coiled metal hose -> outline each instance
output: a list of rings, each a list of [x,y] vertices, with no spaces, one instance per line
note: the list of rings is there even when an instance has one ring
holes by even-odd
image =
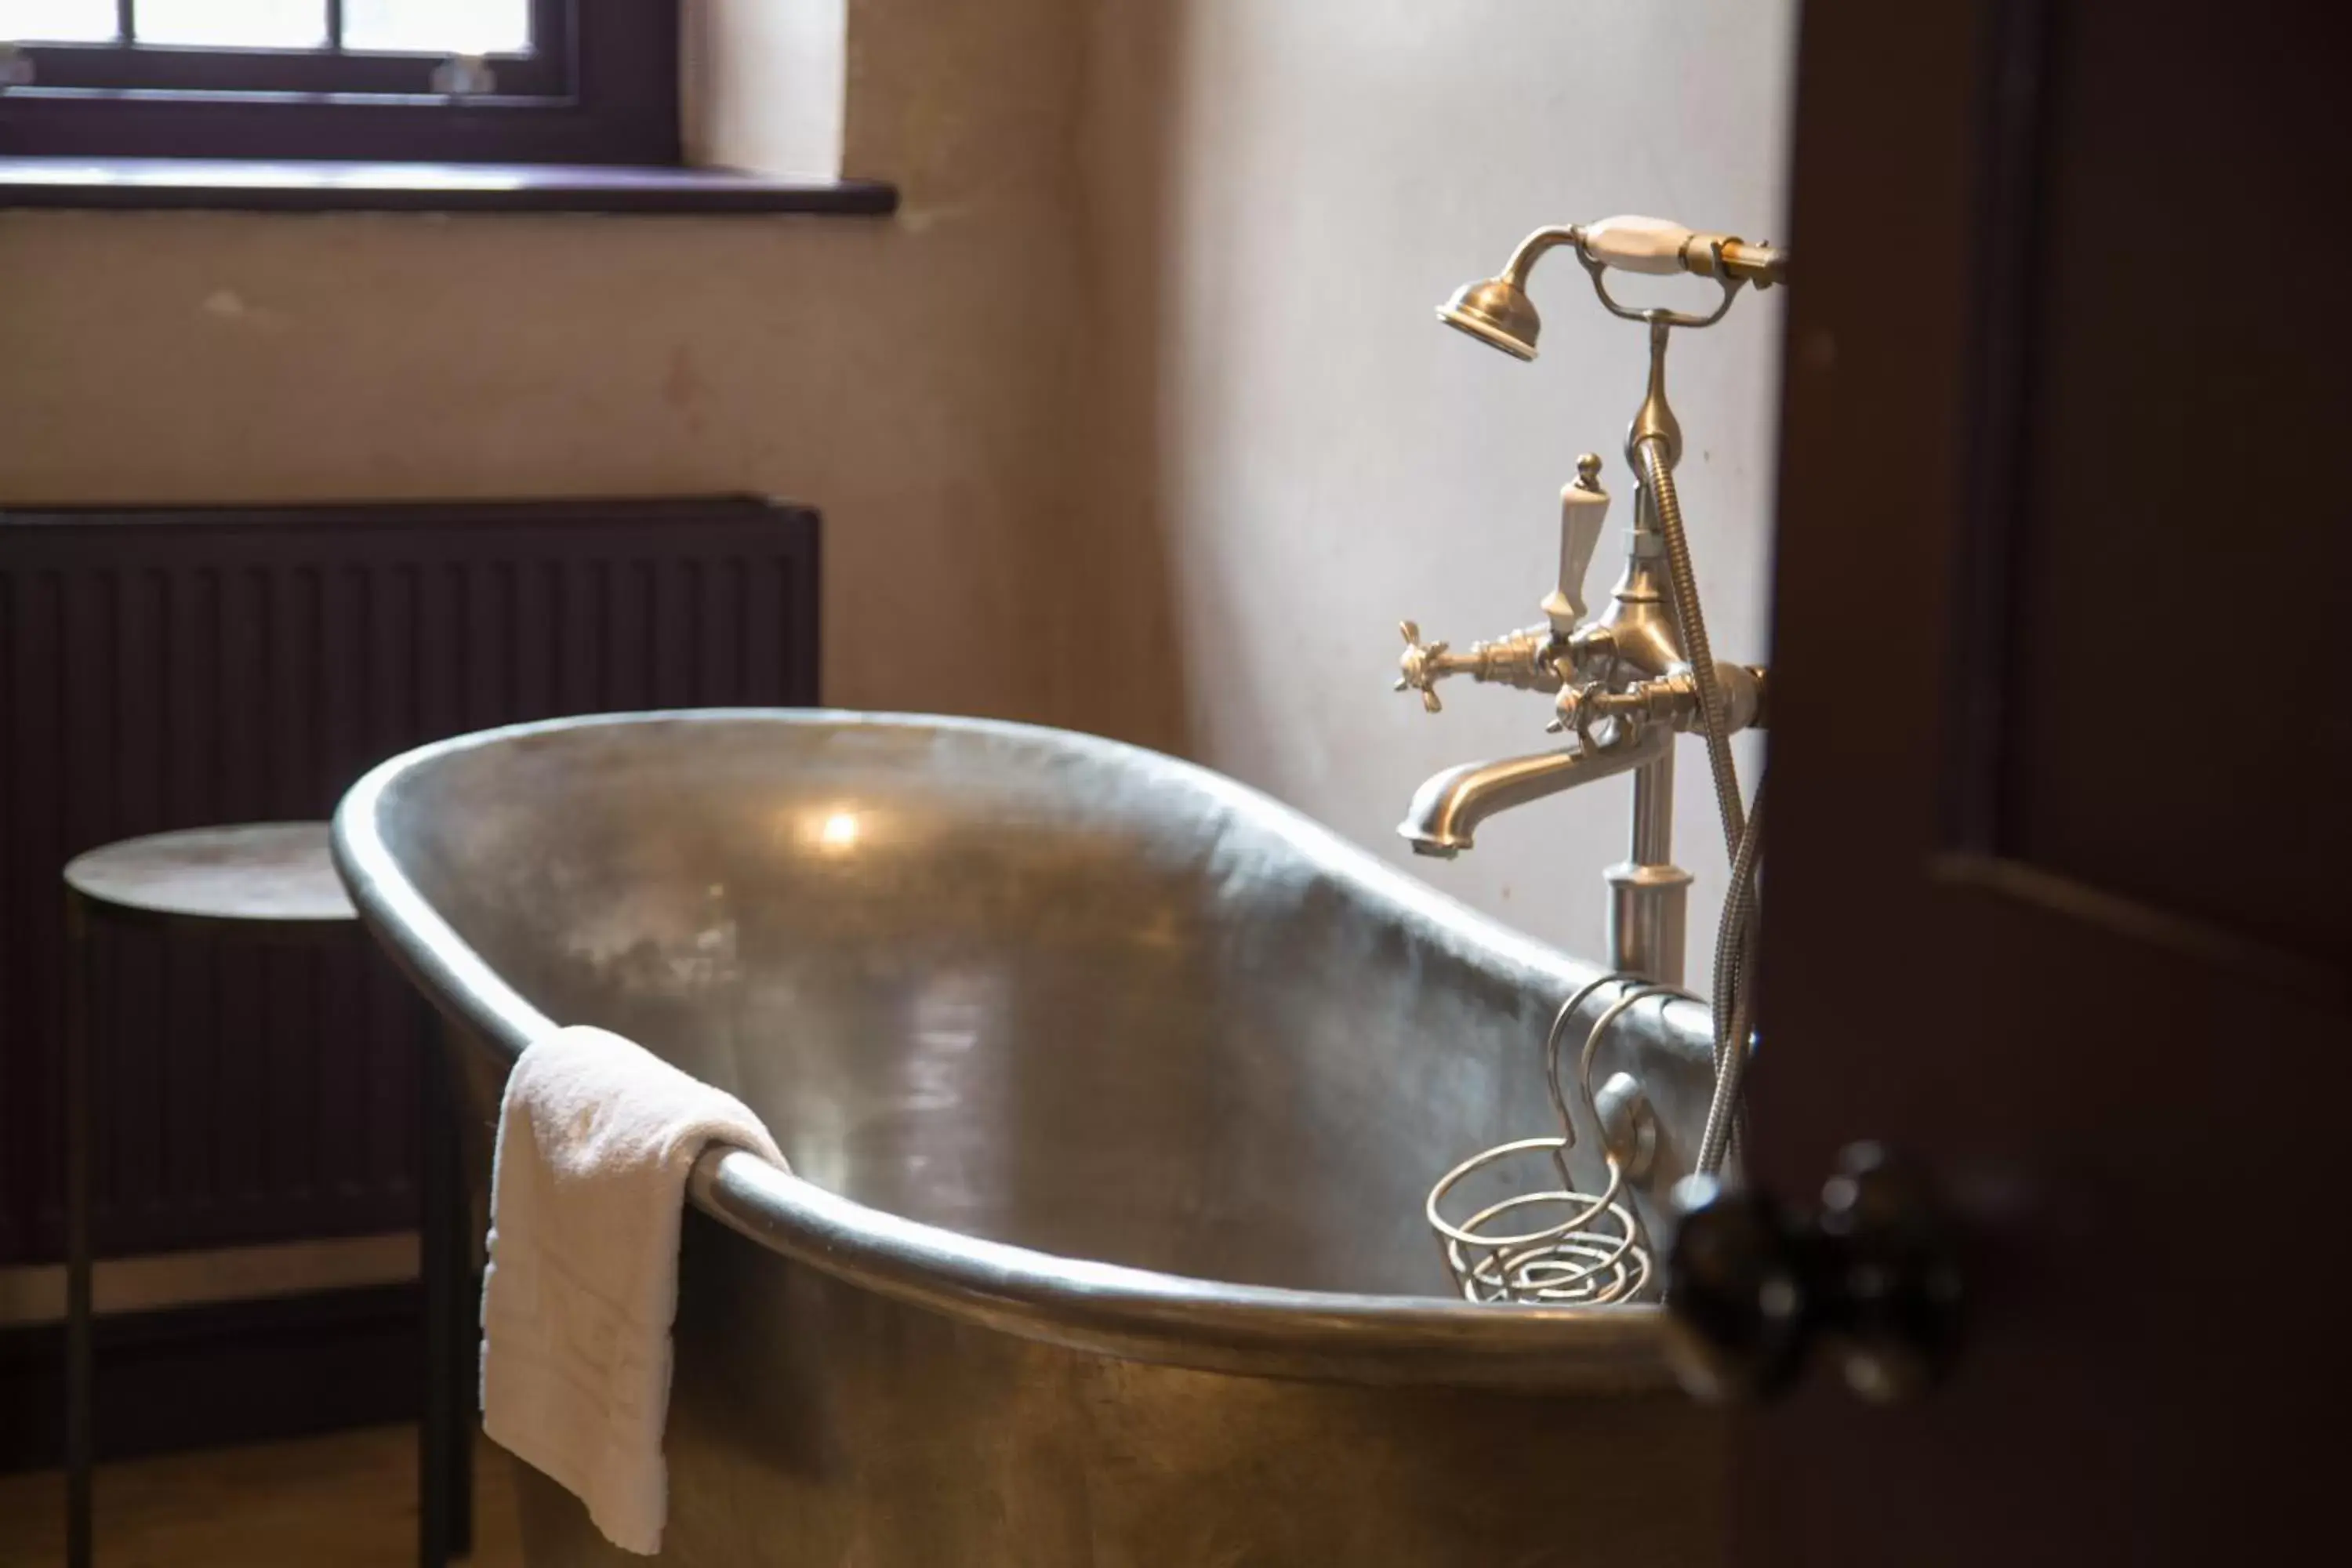
[[[1713,965],[1711,995],[1731,996],[1743,987],[1747,975],[1743,946],[1748,928],[1755,912],[1757,869],[1760,860],[1762,833],[1759,824],[1764,810],[1764,784],[1760,778],[1749,805],[1741,840],[1732,858],[1726,894],[1719,919]]]
[[[1664,540],[1675,607],[1696,689],[1712,781],[1723,826],[1727,856],[1738,854],[1746,821],[1729,742],[1728,716],[1706,629],[1695,569],[1663,437],[1651,437],[1638,443],[1635,454]]]
[[[1738,853],[1734,858],[1717,940],[1714,974],[1715,996],[1731,1000],[1717,1008],[1716,1081],[1696,1166],[1698,1174],[1716,1175],[1738,1135],[1741,1089],[1748,1059],[1756,933],[1758,929],[1756,879],[1760,861],[1764,816],[1764,780],[1759,778]]]
[[[1702,1173],[1715,1175],[1737,1136],[1739,1094],[1748,1055],[1750,959],[1756,919],[1755,875],[1762,840],[1742,802],[1730,742],[1728,715],[1707,636],[1693,559],[1669,462],[1666,437],[1653,435],[1637,443],[1634,454],[1665,545],[1670,586],[1697,695],[1710,773],[1731,866],[1715,955],[1712,998],[1716,1084],[1696,1169]],[[1756,812],[1760,816],[1760,784]]]

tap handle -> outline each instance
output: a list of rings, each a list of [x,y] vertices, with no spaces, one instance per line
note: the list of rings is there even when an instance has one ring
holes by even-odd
[[[1419,690],[1425,711],[1433,714],[1442,711],[1442,702],[1434,688],[1436,680],[1452,671],[1445,663],[1450,644],[1442,640],[1424,645],[1421,642],[1418,623],[1409,620],[1399,623],[1405,647],[1399,660],[1400,676],[1393,689],[1398,691]]]
[[[1670,275],[1686,271],[1685,249],[1698,236],[1683,225],[1659,218],[1628,215],[1608,217],[1583,229],[1585,253],[1594,260],[1622,270],[1656,275]]]
[[[1560,548],[1557,585],[1541,605],[1554,633],[1564,637],[1574,631],[1589,614],[1583,586],[1604,526],[1611,497],[1598,484],[1601,458],[1588,452],[1578,458],[1578,479],[1561,490]]]
[[[1751,243],[1729,235],[1698,232],[1669,220],[1631,215],[1608,217],[1581,229],[1581,252],[1593,263],[1639,274],[1664,275],[1689,272],[1710,277],[1721,275],[1763,288],[1786,279],[1787,253],[1769,245]]]

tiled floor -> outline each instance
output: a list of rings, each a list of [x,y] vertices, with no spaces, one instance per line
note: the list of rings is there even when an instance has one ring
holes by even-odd
[[[99,1473],[96,1556],[102,1568],[409,1568],[416,1562],[415,1428],[406,1426],[369,1429],[306,1440],[162,1458],[104,1467]],[[58,1472],[0,1477],[0,1568],[56,1568],[62,1561],[63,1480]],[[520,1568],[521,1555],[507,1456],[477,1440],[476,1545],[470,1562],[478,1568]]]

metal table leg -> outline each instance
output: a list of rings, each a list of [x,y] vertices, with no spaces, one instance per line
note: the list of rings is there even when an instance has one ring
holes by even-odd
[[[420,1166],[420,1279],[424,1321],[425,1380],[419,1433],[419,1561],[423,1568],[440,1568],[447,1562],[450,1528],[448,1486],[452,1394],[448,1377],[454,1289],[445,1233],[451,1163],[439,1064],[429,1036],[422,1036],[419,1082],[422,1152]]]
[[[448,1081],[446,1057],[435,1029],[419,1027],[422,1137],[420,1240],[425,1371],[419,1455],[419,1560],[424,1568],[437,1568],[471,1552],[472,1410],[478,1340],[473,1331],[478,1300],[471,1289],[471,1208],[466,1191],[453,1087]]]
[[[67,951],[66,980],[67,1259],[65,1455],[67,1474],[66,1568],[89,1568],[92,1561],[94,1425],[93,1409],[91,1176],[94,1149],[92,1124],[89,931],[81,899],[68,893],[66,912]]]

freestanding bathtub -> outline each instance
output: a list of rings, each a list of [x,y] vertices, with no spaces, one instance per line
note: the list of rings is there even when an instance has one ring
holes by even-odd
[[[482,1180],[504,1071],[531,1037],[559,1023],[603,1025],[741,1097],[770,1123],[792,1172],[739,1152],[706,1155],[691,1181],[667,1445],[672,1492],[663,1560],[692,1564],[956,1568],[1702,1563],[1720,1560],[1721,1419],[1672,1392],[1658,1309],[1495,1307],[1460,1300],[1422,1215],[1432,1180],[1484,1145],[1554,1130],[1538,1047],[1558,1005],[1597,972],[1483,920],[1248,788],[1169,757],[1074,734],[984,721],[732,710],[585,718],[465,736],[391,760],[353,788],[336,818],[338,861],[366,921],[455,1024],[473,1179]],[[1709,1079],[1704,1012],[1642,1005],[1602,1046],[1601,1070],[1633,1073],[1662,1118],[1659,1160],[1633,1200],[1646,1219],[1696,1143]],[[518,1480],[532,1564],[624,1563],[570,1497],[526,1469]],[[1599,1134],[1580,1105],[1579,1174],[1599,1181]]]

